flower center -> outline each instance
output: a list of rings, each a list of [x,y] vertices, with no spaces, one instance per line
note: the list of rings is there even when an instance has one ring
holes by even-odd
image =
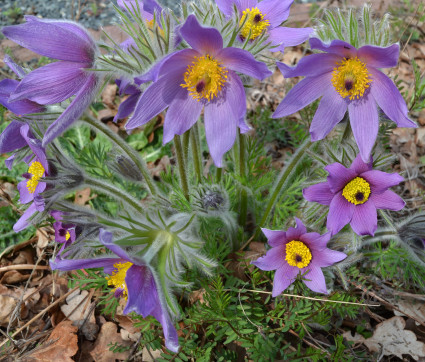
[[[41,163],[36,161],[31,164],[27,172],[33,176],[27,181],[26,185],[28,190],[31,194],[34,193],[40,179],[43,175],[45,171],[45,170]]]
[[[183,88],[187,88],[191,96],[198,101],[202,99],[206,99],[209,101],[216,97],[226,82],[228,72],[226,68],[222,66],[219,62],[207,54],[206,56],[196,57],[192,64],[188,66],[184,76],[184,84],[180,84]]]
[[[365,203],[368,199],[370,195],[371,191],[369,183],[364,179],[360,177],[356,177],[348,183],[346,185],[343,190],[342,194],[346,199],[348,201],[353,204],[357,205]]]
[[[357,99],[363,96],[366,89],[369,88],[371,81],[370,74],[367,69],[365,63],[361,62],[357,57],[346,59],[336,63],[337,67],[334,68],[332,78],[332,83],[339,94],[344,98],[349,97],[350,100]]]
[[[261,13],[258,8],[254,7],[250,9],[249,8],[244,11],[243,12],[239,25],[244,24],[242,28],[240,33],[242,38],[246,39],[251,33],[250,40],[253,40],[259,36],[265,30],[270,26],[270,21],[264,19],[265,14]]]
[[[125,263],[118,263],[114,264],[115,269],[117,269],[112,272],[112,275],[106,277],[108,284],[114,286],[114,292],[118,289],[122,289],[122,293],[125,299],[127,299],[128,294],[127,287],[125,281],[126,274],[128,270],[133,264],[131,262],[127,262]]]
[[[70,231],[66,231],[65,240],[68,241],[69,240],[71,236],[69,232]]]
[[[310,263],[312,256],[310,249],[301,241],[292,241],[286,244],[286,254],[285,259],[290,266],[294,266],[300,269],[307,267]]]

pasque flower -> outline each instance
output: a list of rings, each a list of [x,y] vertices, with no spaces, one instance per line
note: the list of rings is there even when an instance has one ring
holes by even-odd
[[[25,76],[10,96],[9,103],[28,99],[39,104],[45,105],[59,103],[75,95],[75,97],[67,108],[57,120],[50,125],[44,136],[43,145],[48,143],[58,136],[80,117],[92,101],[97,91],[100,81],[99,72],[92,72],[87,69],[95,68],[95,61],[98,50],[96,45],[87,31],[76,23],[71,22],[42,19],[32,16],[25,16],[26,23],[13,26],[7,26],[2,29],[3,34],[20,45],[29,49],[39,54],[59,60],[58,62],[50,63],[31,72]]]
[[[275,297],[282,293],[296,278],[300,273],[304,278],[303,282],[308,288],[315,292],[327,294],[325,279],[321,268],[330,266],[346,258],[346,254],[326,248],[332,234],[328,233],[323,235],[313,232],[308,233],[302,221],[296,218],[296,228],[291,227],[286,231],[263,229],[262,230],[268,240],[268,244],[273,248],[267,251],[266,255],[251,263],[265,271],[276,270],[274,278],[272,296]]]
[[[55,242],[62,244],[62,246],[58,253],[57,256],[61,258],[65,255],[62,255],[63,251],[76,240],[76,225],[71,224],[63,223],[63,213],[59,211],[53,211],[49,213],[55,220],[53,226],[55,233]]]
[[[344,116],[347,110],[354,136],[360,151],[363,161],[368,162],[379,128],[378,105],[386,115],[400,127],[416,127],[415,123],[408,118],[408,109],[404,100],[394,83],[377,68],[387,68],[396,66],[399,54],[399,45],[395,44],[384,48],[370,45],[366,45],[357,49],[348,43],[341,40],[334,40],[329,44],[325,44],[317,38],[311,38],[310,42],[311,48],[326,52],[307,56],[301,59],[295,67],[290,67],[282,63],[277,64],[283,75],[287,77],[306,76],[303,80],[294,86],[279,105],[273,115],[274,118],[284,117],[298,111],[322,96],[321,101],[311,124],[310,133],[313,141],[323,139]]]
[[[165,337],[166,347],[172,351],[177,352],[179,348],[177,332],[173,324],[164,301],[158,292],[158,290],[153,272],[149,266],[143,264],[121,248],[113,243],[113,234],[101,228],[100,233],[100,242],[113,253],[94,259],[81,259],[57,260],[50,263],[52,270],[56,269],[65,271],[72,270],[90,268],[98,268],[103,267],[105,273],[110,275],[107,278],[108,284],[114,287],[114,293],[116,297],[123,296],[127,301],[124,311],[125,315],[131,312],[136,312],[145,318],[150,315],[157,319],[162,325]]]
[[[249,128],[244,121],[246,110],[246,101],[244,87],[236,71],[261,79],[271,75],[265,64],[257,61],[249,52],[235,48],[223,48],[223,40],[217,29],[201,27],[194,15],[190,15],[179,32],[183,38],[192,48],[175,52],[160,65],[158,80],[148,87],[141,97],[137,105],[133,116],[125,126],[129,130],[141,126],[168,107],[164,123],[164,131],[163,144],[168,143],[176,134],[180,135],[187,131],[198,119],[203,108],[207,142],[213,159],[217,166],[221,168],[223,155],[233,146],[239,125],[242,132],[246,132]]]
[[[293,0],[265,0],[261,1],[257,0],[215,0],[221,11],[228,17],[232,15],[235,5],[239,13],[240,19],[240,25],[244,24],[240,32],[240,37],[243,41],[249,36],[251,41],[260,36],[265,30],[268,35],[268,41],[276,48],[269,49],[272,51],[283,51],[286,46],[294,46],[303,43],[313,31],[312,27],[300,29],[279,26],[288,18]]]
[[[359,235],[374,235],[377,227],[377,209],[401,210],[405,204],[402,198],[388,188],[397,185],[404,180],[399,174],[395,173],[390,174],[377,170],[372,170],[372,162],[364,163],[359,154],[348,169],[339,163],[334,163],[325,167],[325,169],[329,174],[327,178],[327,182],[317,184],[309,187],[303,190],[304,198],[309,201],[316,202],[325,205],[329,205],[329,213],[327,219],[327,228],[331,231],[333,235],[339,232],[346,224],[350,223],[353,231]]]

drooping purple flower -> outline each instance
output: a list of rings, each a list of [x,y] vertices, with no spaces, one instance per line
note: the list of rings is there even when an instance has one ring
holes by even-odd
[[[364,163],[359,154],[348,169],[339,163],[334,163],[325,167],[325,169],[329,174],[327,178],[327,182],[317,184],[309,187],[303,190],[303,194],[305,199],[312,202],[317,202],[324,205],[329,205],[329,213],[327,219],[327,227],[333,235],[339,232],[345,225],[349,223],[356,234],[361,235],[374,235],[377,227],[377,209],[387,209],[396,211],[400,210],[404,207],[405,203],[398,195],[388,188],[397,185],[404,180],[399,174],[395,173],[390,174],[377,170],[372,170],[372,162]]]
[[[168,143],[176,134],[181,135],[193,126],[204,108],[204,116],[206,136],[211,155],[216,165],[222,168],[222,157],[233,145],[236,137],[238,125],[242,132],[250,130],[244,120],[246,109],[246,101],[244,87],[239,77],[235,72],[240,72],[259,79],[264,79],[272,74],[263,63],[256,61],[250,53],[241,49],[233,48],[223,48],[223,40],[218,30],[201,26],[194,15],[190,15],[180,30],[182,37],[192,48],[174,52],[166,60],[161,63],[158,80],[145,90],[137,104],[134,114],[125,127],[130,130],[145,124],[168,107],[164,123],[164,133],[163,144]]]
[[[100,82],[100,72],[91,72],[87,69],[94,68],[98,50],[95,43],[87,31],[78,24],[71,22],[42,19],[32,16],[26,16],[26,23],[13,26],[7,26],[2,29],[3,34],[20,45],[29,49],[39,54],[60,60],[37,69],[26,75],[19,84],[9,98],[9,103],[26,99],[44,105],[59,103],[73,96],[76,96],[62,115],[50,125],[44,136],[43,145],[47,144],[63,132],[82,115],[95,96]]]
[[[114,294],[116,297],[123,296],[128,300],[124,310],[124,315],[133,312],[141,315],[145,318],[150,315],[157,319],[161,323],[164,332],[166,347],[174,352],[178,352],[179,348],[177,331],[173,324],[164,301],[159,295],[157,285],[153,273],[149,266],[142,264],[118,246],[113,243],[113,235],[108,231],[100,229],[100,242],[113,253],[113,255],[102,257],[95,259],[75,259],[50,261],[51,269],[65,271],[90,268],[98,268],[103,267],[105,273],[110,275],[108,278],[108,284],[114,286]]]
[[[269,49],[272,51],[283,51],[285,47],[298,45],[306,41],[315,29],[309,28],[292,28],[279,26],[288,18],[293,0],[265,0],[261,1],[257,0],[215,0],[219,8],[227,17],[231,17],[233,13],[234,7],[236,4],[240,19],[240,25],[244,24],[240,32],[240,37],[243,41],[249,36],[252,41],[266,31],[269,37],[268,40],[276,48]]]
[[[25,204],[32,203],[13,227],[14,231],[17,232],[22,230],[29,226],[29,219],[38,211],[40,212],[44,210],[44,200],[40,194],[46,189],[46,183],[39,180],[43,177],[47,176],[49,172],[49,168],[44,148],[41,146],[41,141],[34,137],[31,132],[28,125],[24,124],[19,128],[21,136],[34,154],[27,157],[26,161],[29,166],[28,172],[22,176],[26,179],[18,183],[17,187],[20,194],[20,203]]]
[[[65,248],[71,245],[76,239],[76,225],[63,223],[63,214],[59,211],[53,211],[49,213],[56,221],[52,224],[55,231],[55,242],[62,244],[62,246],[58,253],[58,257],[62,258],[66,256],[62,254]]]
[[[343,253],[326,248],[332,234],[328,233],[323,235],[313,232],[308,233],[306,228],[300,219],[295,218],[297,227],[293,228],[291,227],[286,231],[262,229],[268,240],[268,244],[273,248],[267,251],[266,255],[251,263],[264,271],[276,270],[274,278],[272,296],[275,297],[282,293],[296,278],[301,273],[304,277],[303,283],[310,289],[315,292],[327,294],[326,284],[324,276],[321,268],[330,266],[345,259],[347,255]]]
[[[319,39],[313,38],[310,42],[311,48],[327,52],[306,56],[294,67],[290,67],[282,63],[277,64],[283,75],[287,77],[306,76],[286,96],[276,109],[273,118],[285,117],[303,108],[317,99],[322,97],[310,128],[311,139],[315,141],[323,139],[344,116],[348,109],[352,130],[363,160],[368,161],[378,133],[379,123],[377,104],[387,116],[400,127],[416,127],[415,123],[408,118],[408,109],[404,100],[394,83],[383,73],[377,68],[387,68],[396,66],[399,54],[399,44],[394,44],[385,48],[369,45],[357,49],[348,43],[337,39],[328,44],[322,43]]]

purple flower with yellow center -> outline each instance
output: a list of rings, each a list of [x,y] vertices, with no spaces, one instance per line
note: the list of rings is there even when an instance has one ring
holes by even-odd
[[[267,251],[266,255],[251,263],[262,270],[269,271],[276,270],[274,278],[272,296],[275,297],[282,293],[286,288],[295,281],[296,277],[300,274],[304,276],[303,283],[310,289],[315,292],[327,294],[326,282],[321,268],[330,266],[345,259],[347,255],[343,253],[326,248],[332,234],[328,233],[323,235],[313,232],[308,233],[306,228],[300,219],[295,217],[297,228],[290,227],[287,231],[263,229],[262,230],[268,240],[268,244],[273,248]]]
[[[217,29],[201,27],[194,15],[190,15],[179,32],[183,38],[192,48],[174,52],[163,61],[159,69],[158,78],[142,95],[137,105],[133,116],[125,126],[129,131],[146,123],[168,107],[167,113],[165,117],[163,143],[168,143],[176,134],[181,135],[193,126],[204,108],[205,132],[211,155],[216,165],[222,168],[222,156],[233,146],[236,136],[238,126],[243,133],[249,130],[244,120],[246,112],[246,100],[244,88],[240,78],[235,72],[240,72],[259,79],[264,79],[272,74],[264,63],[256,61],[250,53],[241,49],[233,48],[223,48],[223,39]]]
[[[388,188],[397,185],[404,180],[399,174],[395,173],[390,174],[377,170],[372,170],[372,162],[367,163],[363,162],[359,154],[348,169],[339,163],[334,163],[325,167],[325,169],[329,174],[327,178],[327,182],[317,184],[309,187],[303,190],[303,194],[305,199],[312,202],[317,202],[324,205],[329,205],[329,213],[327,219],[327,227],[333,235],[339,232],[345,225],[349,223],[356,234],[361,235],[374,235],[377,227],[377,209],[386,209],[398,211],[404,207],[405,203],[398,195]]]
[[[243,26],[239,35],[242,41],[249,37],[251,41],[260,36],[264,32],[268,34],[268,39],[275,48],[269,49],[272,51],[283,51],[285,47],[298,45],[307,40],[309,36],[314,30],[311,28],[303,28],[303,29],[284,27],[279,26],[288,18],[293,0],[265,0],[261,1],[255,0],[216,0],[217,5],[226,17],[231,17],[235,6],[239,12],[240,20],[239,26]]]
[[[415,123],[408,118],[408,109],[404,100],[394,83],[377,68],[389,68],[397,65],[399,54],[399,44],[394,44],[385,48],[366,44],[358,49],[341,40],[334,40],[329,44],[325,44],[318,39],[314,38],[310,41],[311,48],[326,52],[307,56],[301,59],[295,67],[290,67],[282,63],[277,64],[282,73],[286,77],[306,76],[305,78],[292,88],[277,108],[272,117],[276,118],[285,117],[303,108],[320,97],[322,98],[311,124],[310,131],[312,141],[322,140],[344,116],[347,110],[355,139],[359,148],[362,159],[367,163],[370,158],[370,154],[377,136],[379,126],[378,105],[389,119],[393,121],[400,127],[416,127]]]
[[[44,148],[41,145],[41,141],[35,138],[32,134],[27,124],[25,124],[20,127],[20,134],[34,154],[27,157],[26,161],[29,166],[28,172],[23,175],[25,179],[19,183],[17,187],[20,194],[20,203],[23,204],[32,203],[13,227],[14,231],[17,232],[22,230],[29,226],[28,222],[31,216],[36,213],[44,210],[44,200],[40,195],[46,188],[46,183],[39,180],[43,177],[48,175],[49,169],[47,160]]]
[[[145,318],[150,315],[157,319],[162,325],[164,333],[166,347],[174,352],[178,352],[179,347],[177,331],[173,324],[166,306],[166,303],[158,292],[157,286],[154,275],[149,266],[143,264],[121,248],[113,243],[113,234],[101,228],[99,238],[101,243],[114,254],[94,259],[75,259],[50,261],[51,269],[65,271],[92,268],[98,268],[103,267],[105,273],[110,275],[106,277],[108,284],[114,287],[114,294],[117,298],[123,296],[127,301],[126,305],[124,309],[124,315],[133,312],[141,315]]]
[[[100,84],[100,72],[92,72],[88,70],[95,67],[95,62],[98,51],[96,44],[87,31],[76,23],[71,22],[42,19],[32,16],[25,16],[26,23],[18,25],[3,27],[2,31],[5,36],[18,44],[39,54],[59,60],[34,70],[25,76],[10,96],[9,103],[28,99],[39,104],[46,105],[59,103],[75,95],[75,97],[67,108],[58,119],[49,126],[44,136],[43,145],[46,145],[72,125],[83,113],[93,100]]]
[[[49,214],[56,220],[53,224],[53,226],[55,233],[55,242],[63,244],[58,253],[58,257],[63,257],[62,253],[63,253],[64,249],[71,245],[76,239],[76,226],[72,224],[67,224],[62,222],[63,220],[63,214],[59,211],[53,211]]]

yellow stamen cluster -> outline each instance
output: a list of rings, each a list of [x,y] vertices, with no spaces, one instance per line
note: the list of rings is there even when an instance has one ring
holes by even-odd
[[[184,84],[180,84],[183,88],[187,88],[191,96],[198,101],[205,99],[209,101],[216,97],[226,82],[228,77],[228,70],[224,67],[219,62],[209,55],[207,55],[195,58],[191,65],[188,66],[184,76]]]
[[[39,181],[43,175],[45,171],[45,170],[41,163],[36,161],[31,164],[29,168],[28,173],[32,175],[31,179],[28,180],[26,184],[28,190],[31,194],[34,193]]]
[[[349,97],[350,100],[357,99],[363,96],[366,89],[369,88],[371,81],[370,74],[365,64],[356,57],[352,58],[348,58],[336,63],[337,67],[334,68],[332,75],[332,83],[338,93],[344,98]]]
[[[312,258],[312,255],[310,250],[303,242],[294,240],[286,244],[286,254],[285,259],[290,266],[294,266],[300,269],[307,267],[309,265]]]
[[[355,205],[363,204],[367,201],[370,195],[371,191],[369,183],[364,179],[360,177],[356,177],[348,183],[346,185],[343,190],[342,194],[346,200]]]
[[[244,24],[240,32],[241,36],[245,39],[250,35],[250,40],[253,40],[259,36],[265,30],[270,26],[270,21],[264,18],[265,14],[262,14],[258,8],[254,7],[253,8],[244,10],[239,24],[240,25]]]
[[[106,277],[108,284],[114,286],[114,292],[118,289],[122,289],[124,298],[127,300],[128,296],[128,292],[127,287],[125,281],[126,274],[128,270],[133,264],[131,262],[127,262],[125,263],[118,263],[114,264],[115,269],[117,269],[112,272],[112,275]]]
[[[71,236],[69,232],[70,231],[67,231],[65,237],[66,241],[68,241],[69,240]]]

